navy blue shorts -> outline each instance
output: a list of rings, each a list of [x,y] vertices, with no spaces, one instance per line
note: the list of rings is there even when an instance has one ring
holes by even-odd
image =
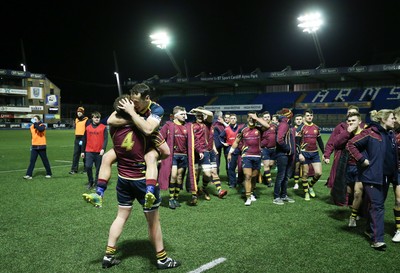
[[[173,157],[172,164],[173,166],[177,166],[178,169],[183,168],[187,168],[188,164],[188,160],[187,155],[181,154],[174,154]]]
[[[212,150],[209,152],[210,158],[210,162],[212,165],[216,165],[217,160],[217,156],[214,150]]]
[[[360,182],[358,178],[358,170],[356,165],[347,165],[346,172],[346,183],[349,184],[354,184],[356,182]]]
[[[276,158],[276,148],[262,148],[261,152],[262,154],[262,155],[261,159],[264,160],[275,160]]]
[[[127,179],[120,177],[118,177],[117,185],[116,189],[117,193],[117,198],[119,206],[131,207],[135,198],[143,206],[145,202],[146,182],[145,178],[136,180]],[[156,209],[160,206],[161,202],[160,189],[156,185],[154,194],[156,199],[151,209],[147,209],[143,207],[143,211],[151,211]]]
[[[196,163],[202,166],[203,165],[210,165],[210,152],[206,151],[203,153],[204,155],[203,159],[201,159],[200,160],[199,155],[197,152],[195,158],[195,163]]]
[[[250,168],[254,170],[260,170],[261,166],[261,157],[251,156],[244,156],[246,157],[242,157],[242,168]]]
[[[303,162],[300,163],[302,164],[309,164],[321,162],[321,160],[318,152],[301,152],[304,157],[305,157],[305,161]]]

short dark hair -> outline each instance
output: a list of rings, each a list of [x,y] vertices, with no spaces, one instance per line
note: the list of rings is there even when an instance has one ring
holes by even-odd
[[[141,94],[141,98],[145,99],[147,95],[148,96],[150,97],[151,93],[151,89],[150,88],[147,84],[143,83],[141,83],[134,85],[130,90],[130,94],[133,95]]]
[[[303,114],[305,115],[307,113],[313,114],[313,113],[312,109],[308,108],[304,110]]]
[[[351,117],[356,116],[361,120],[361,116],[360,113],[356,112],[350,112],[347,116],[347,118]]]
[[[271,115],[270,114],[269,111],[265,111],[260,115],[263,116],[267,114]]]
[[[117,116],[122,118],[125,119],[129,120],[131,118],[129,114],[122,110],[117,106],[121,105],[118,103],[123,99],[128,98],[126,99],[130,99],[130,95],[126,94],[124,94],[116,98],[113,104],[113,107],[116,112]]]

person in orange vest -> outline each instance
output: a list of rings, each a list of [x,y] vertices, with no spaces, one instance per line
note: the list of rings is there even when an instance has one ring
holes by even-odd
[[[30,130],[32,138],[31,154],[30,159],[30,163],[25,176],[23,178],[28,180],[32,179],[32,175],[38,155],[39,155],[41,159],[46,170],[46,174],[45,178],[51,178],[52,173],[49,161],[47,156],[46,149],[46,125],[41,122],[39,117],[40,116],[36,115],[31,119],[32,125],[30,126]]]
[[[81,106],[77,108],[77,116],[74,123],[75,133],[74,149],[72,165],[69,174],[76,174],[78,171],[79,159],[82,152],[83,151],[82,146],[82,139],[85,133],[86,126],[88,125],[88,118],[84,114],[85,109]],[[85,163],[85,158],[84,160],[84,165]]]
[[[92,122],[86,126],[85,133],[82,139],[82,150],[81,157],[86,158],[85,167],[88,179],[88,189],[92,189],[92,188],[97,186],[95,182],[96,180],[97,183],[101,163],[102,161],[102,157],[106,149],[108,141],[108,131],[105,125],[100,123],[101,114],[96,111],[91,114],[91,118]],[[94,163],[96,171],[95,179],[93,177],[93,173],[92,169]]]

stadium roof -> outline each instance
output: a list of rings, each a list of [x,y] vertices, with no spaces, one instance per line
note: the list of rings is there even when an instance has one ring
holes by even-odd
[[[368,83],[377,82],[396,85],[400,80],[400,64],[380,64],[382,65],[359,66],[332,68],[309,69],[303,70],[291,70],[290,67],[278,72],[262,72],[258,69],[250,73],[235,75],[225,73],[221,75],[200,75],[196,77],[188,78],[173,77],[168,79],[159,79],[157,75],[143,82],[145,82],[154,87],[159,91],[201,89],[206,89],[210,90],[215,89],[240,87],[243,88],[264,88],[265,86],[282,85],[309,84],[317,84],[329,86],[333,84],[344,83],[357,83],[361,86],[366,86]],[[126,82],[127,85],[133,85],[139,82],[137,81]]]

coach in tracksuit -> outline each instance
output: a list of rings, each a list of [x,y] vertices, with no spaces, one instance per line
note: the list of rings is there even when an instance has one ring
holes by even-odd
[[[351,155],[357,160],[358,164],[359,179],[363,184],[369,206],[368,231],[371,237],[372,242],[371,247],[378,250],[383,250],[387,247],[384,241],[384,215],[385,211],[384,206],[390,182],[397,185],[397,147],[394,134],[392,130],[394,127],[394,119],[393,111],[384,109],[379,111],[371,111],[371,122],[370,126],[354,137],[350,139],[346,147]]]

